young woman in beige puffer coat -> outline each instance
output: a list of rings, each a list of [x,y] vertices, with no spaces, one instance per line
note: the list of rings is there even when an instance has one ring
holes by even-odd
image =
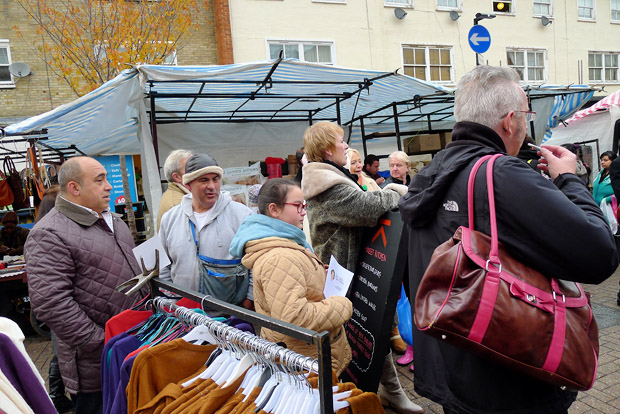
[[[283,321],[319,332],[329,330],[332,356],[332,367],[339,376],[351,359],[351,349],[347,341],[344,325],[352,316],[352,304],[348,298],[337,296],[325,298],[323,293],[326,277],[325,266],[312,250],[302,230],[303,219],[305,215],[305,203],[300,187],[296,182],[284,179],[270,179],[261,189],[258,196],[258,206],[260,214],[246,217],[231,243],[230,252],[234,257],[242,257],[242,264],[253,271],[254,283],[254,304],[258,312]],[[288,348],[298,353],[317,358],[317,350],[315,346],[268,329],[262,329],[261,336],[272,342],[284,342]]]

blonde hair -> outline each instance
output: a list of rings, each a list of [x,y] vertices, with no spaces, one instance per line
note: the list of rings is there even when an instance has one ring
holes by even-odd
[[[389,156],[388,160],[390,161],[393,159],[400,161],[404,163],[409,166],[410,162],[409,156],[403,151],[396,151],[392,153]]]
[[[347,151],[347,153],[349,156],[350,159],[352,153],[356,153],[360,158],[361,160],[361,156],[358,150],[351,148],[350,147]]]
[[[358,150],[351,148],[350,148],[346,150],[348,156],[347,163],[344,167],[346,169],[350,171],[351,171],[351,162],[353,153],[358,154],[356,155],[360,158],[360,162],[362,161],[361,156]]]
[[[321,162],[324,160],[325,152],[334,149],[336,140],[340,136],[344,136],[344,130],[338,125],[328,121],[321,121],[309,127],[305,132],[303,140],[304,144],[304,151],[309,162]]]

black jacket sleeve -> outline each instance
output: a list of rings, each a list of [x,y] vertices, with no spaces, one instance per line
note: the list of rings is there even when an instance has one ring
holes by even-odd
[[[508,247],[513,255],[527,264],[552,277],[567,280],[593,284],[600,283],[609,277],[618,267],[618,258],[615,242],[604,216],[587,189],[574,174],[565,174],[557,178],[554,184],[513,157],[501,157],[496,163],[494,170],[495,192],[499,240]]]

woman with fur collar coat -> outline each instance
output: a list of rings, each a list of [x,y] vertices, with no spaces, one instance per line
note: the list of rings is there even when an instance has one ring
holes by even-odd
[[[389,210],[398,208],[398,201],[407,190],[407,186],[396,184],[389,184],[381,191],[364,191],[357,182],[356,177],[343,167],[347,164],[347,152],[348,146],[344,140],[344,130],[339,126],[329,121],[318,122],[307,129],[304,136],[304,150],[309,162],[303,167],[302,186],[303,195],[308,204],[308,214],[312,244],[319,258],[324,262],[328,262],[332,254],[339,264],[354,272],[357,264],[357,258],[365,229],[376,225],[380,217]],[[390,351],[385,358],[378,393],[382,403],[400,413],[422,413],[423,409],[409,400],[400,384]]]

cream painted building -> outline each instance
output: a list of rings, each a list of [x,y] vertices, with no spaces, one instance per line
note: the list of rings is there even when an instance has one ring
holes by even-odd
[[[599,87],[605,86],[605,93],[619,90],[620,18],[620,0],[515,0],[502,2],[489,0],[230,0],[231,28],[235,63],[276,58],[282,49],[285,56],[346,67],[382,70],[393,70],[452,87],[460,77],[475,65],[476,57],[469,44],[468,35],[477,13],[494,14],[495,18],[478,22],[489,30],[491,40],[490,48],[480,56],[480,63],[514,66],[520,73],[525,84],[538,85],[543,83],[560,84],[586,84]]]

